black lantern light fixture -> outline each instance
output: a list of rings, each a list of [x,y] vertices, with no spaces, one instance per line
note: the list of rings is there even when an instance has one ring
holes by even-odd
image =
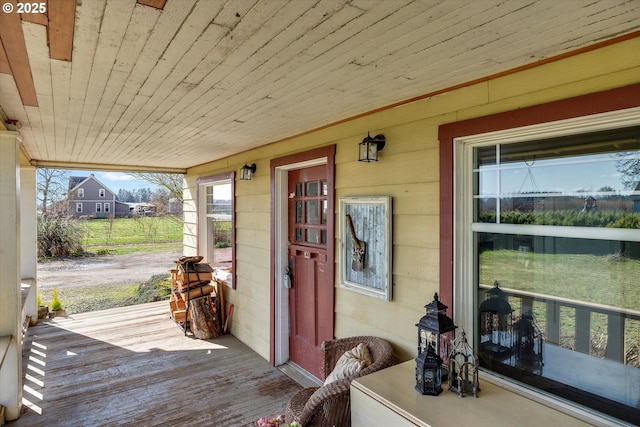
[[[512,329],[513,323],[513,309],[507,300],[506,295],[499,287],[498,281],[495,281],[493,288],[486,292],[486,298],[480,305],[480,350],[481,356],[497,360],[504,360],[512,355],[514,342]]]
[[[447,380],[447,366],[448,360],[452,347],[452,343],[455,337],[455,329],[457,328],[451,318],[446,315],[447,306],[439,301],[438,293],[435,293],[433,301],[425,306],[426,313],[416,325],[418,328],[418,353],[419,355],[426,351],[429,346],[433,347],[436,354],[442,359],[443,363],[442,371],[443,380]]]
[[[256,172],[256,164],[254,163],[250,166],[248,166],[245,162],[245,164],[240,170],[240,180],[250,180],[252,179],[252,175]]]
[[[478,392],[480,391],[478,373],[479,359],[468,342],[464,330],[462,330],[458,338],[454,340],[452,353],[449,358],[449,375],[448,390],[456,392],[462,397],[469,393],[478,398]]]
[[[371,162],[378,161],[378,152],[383,150],[385,146],[386,142],[384,135],[379,134],[372,138],[368,132],[367,138],[366,136],[359,145],[359,161],[366,162]]]
[[[442,360],[436,353],[433,347],[428,345],[426,350],[419,354],[416,359],[416,384],[415,388],[423,395],[429,395],[438,396],[442,391]]]

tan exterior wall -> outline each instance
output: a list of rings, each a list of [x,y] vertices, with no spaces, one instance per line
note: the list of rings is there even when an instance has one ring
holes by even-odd
[[[430,302],[439,285],[439,152],[438,127],[443,124],[619,87],[640,82],[640,38],[631,40],[514,73],[356,119],[189,170],[186,178],[185,207],[185,254],[196,254],[195,182],[198,177],[239,170],[245,162],[257,164],[257,171],[252,181],[236,181],[237,273],[237,290],[228,289],[226,301],[235,305],[231,332],[265,358],[269,357],[270,291],[270,159],[336,143],[336,210],[340,198],[345,196],[390,195],[393,199],[393,301],[385,302],[338,287],[340,266],[336,265],[335,314],[335,336],[340,337],[362,334],[378,335],[390,339],[395,349],[398,360],[405,360],[416,356],[416,322],[424,313],[423,306]],[[386,135],[387,143],[378,163],[361,163],[357,161],[357,145],[368,132]]]

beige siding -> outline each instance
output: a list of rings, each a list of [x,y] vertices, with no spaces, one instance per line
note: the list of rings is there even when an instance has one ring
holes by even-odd
[[[439,285],[439,171],[438,126],[449,122],[492,114],[640,82],[640,38],[611,46],[401,106],[267,146],[213,163],[190,169],[187,176],[187,195],[194,194],[197,177],[237,170],[246,162],[257,164],[258,168],[254,181],[236,181],[237,241],[237,290],[228,289],[227,301],[235,305],[232,332],[266,359],[269,353],[269,311],[270,201],[270,159],[336,143],[336,198],[359,195],[389,195],[393,197],[393,301],[386,302],[339,288],[339,266],[336,265],[335,336],[370,334],[386,337],[393,343],[399,361],[415,357],[416,323],[424,313],[424,305],[430,302]],[[357,144],[368,132],[386,134],[387,144],[378,163],[357,163]],[[185,212],[185,253],[195,253],[195,206],[188,195]]]

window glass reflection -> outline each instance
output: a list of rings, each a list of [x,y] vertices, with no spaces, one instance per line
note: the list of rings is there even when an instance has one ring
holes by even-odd
[[[308,182],[306,185],[306,196],[309,197],[314,197],[319,195],[319,183],[317,182]]]
[[[318,201],[307,201],[306,204],[306,223],[310,224],[314,224],[314,225],[319,223],[319,214]]]
[[[640,275],[640,242],[562,238],[558,237],[478,233],[477,263],[479,267],[478,306],[480,321],[478,336],[478,352],[482,365],[502,374],[554,393],[578,389],[621,405],[634,407],[640,399],[640,389],[628,386],[640,383],[640,297],[637,279]],[[616,378],[620,387],[603,387],[603,378]],[[582,375],[576,375],[574,366],[581,366]]]
[[[306,230],[307,236],[307,242],[316,244],[320,243],[319,234],[318,229],[308,229]]]
[[[476,148],[474,152],[475,164],[473,178],[476,221],[493,223],[620,228],[636,228],[640,221],[640,172],[637,166],[640,162],[640,153],[637,140],[629,137],[640,130],[633,128],[620,135],[600,134],[587,138],[587,142],[577,144],[572,140],[561,139],[542,142],[538,141]],[[612,141],[606,139],[614,136],[620,138]]]

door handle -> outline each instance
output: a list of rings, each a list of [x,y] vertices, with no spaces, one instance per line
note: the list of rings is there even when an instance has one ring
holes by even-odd
[[[293,268],[293,259],[290,258],[288,261],[288,265],[285,269],[285,271],[283,279],[284,287],[288,289],[292,288]]]
[[[288,289],[292,287],[292,273],[290,267],[286,267],[283,279],[284,279],[284,287]]]

